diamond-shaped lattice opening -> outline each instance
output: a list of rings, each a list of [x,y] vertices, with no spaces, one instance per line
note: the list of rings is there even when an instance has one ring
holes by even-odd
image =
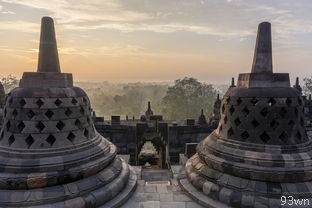
[[[298,98],[298,104],[301,105],[302,105],[302,100],[299,96]]]
[[[279,123],[275,120],[272,120],[270,123],[270,127],[274,129],[278,126]]]
[[[72,101],[71,101],[73,105],[75,105],[79,102],[74,98],[72,98]]]
[[[292,102],[291,98],[288,97],[285,102],[286,102],[287,106],[290,106]]]
[[[288,123],[289,126],[292,126],[296,123],[292,120],[290,120]]]
[[[67,116],[69,116],[73,113],[72,112],[68,107],[65,112],[66,117]]]
[[[6,124],[7,131],[8,130],[9,130],[11,126],[11,124],[9,120],[8,120]]]
[[[80,108],[80,112],[83,116],[85,112],[85,111],[83,107]]]
[[[287,112],[285,108],[283,106],[283,109],[282,107],[279,113],[279,114],[282,118],[286,116]]]
[[[40,99],[38,99],[36,102],[36,103],[39,108],[45,103]]]
[[[228,120],[226,115],[224,118],[224,124],[226,124]]]
[[[248,108],[247,107],[246,105],[242,111],[244,114],[244,116],[247,116],[249,113],[250,112]]]
[[[270,137],[265,131],[260,135],[260,139],[265,143],[267,143],[270,139]]]
[[[19,132],[22,132],[25,127],[25,126],[24,122],[21,122],[17,125]]]
[[[241,134],[241,138],[244,140],[245,140],[249,137],[249,133],[246,131],[245,131]]]
[[[235,109],[233,105],[232,105],[229,110],[231,115],[234,113]]]
[[[296,117],[298,117],[298,109],[296,107],[294,111]]]
[[[45,127],[45,125],[40,121],[36,124],[36,128],[41,132]]]
[[[8,102],[9,102],[10,106],[13,102],[13,98],[10,98]]]
[[[226,100],[226,101],[228,104],[231,100],[230,95]]]
[[[287,133],[283,132],[279,135],[279,139],[285,143],[287,143],[288,136]]]
[[[276,104],[276,100],[275,99],[271,97],[270,99],[269,97],[268,104],[270,107]]]
[[[241,122],[239,118],[236,118],[234,121],[235,125],[238,126],[242,123]]]
[[[47,139],[45,140],[52,146],[56,140],[54,136],[53,135],[49,135]]]
[[[33,110],[30,109],[26,114],[27,114],[28,118],[32,119],[35,115],[35,112],[34,114]]]
[[[75,124],[79,129],[81,127],[81,123],[79,119],[76,119]]]
[[[249,101],[254,105],[256,105],[257,104],[259,100],[258,99],[254,97],[255,98],[253,98]]]
[[[268,115],[268,110],[265,106],[260,112],[260,114],[264,117]]]
[[[22,107],[26,104],[26,101],[23,99],[21,99],[20,102],[19,102]]]
[[[300,124],[303,128],[304,124],[304,121],[302,117],[300,120]]]
[[[87,117],[87,123],[90,124],[90,119],[91,118]]]
[[[30,134],[25,140],[27,144],[28,148],[30,148],[30,147],[34,142],[34,140],[32,136]]]
[[[230,127],[227,133],[228,136],[232,136],[234,133],[233,129],[231,128],[233,127]]]
[[[74,141],[75,137],[75,135],[71,132],[70,132],[67,137],[68,140],[72,142]]]
[[[298,130],[296,136],[298,139],[299,140],[301,141],[302,137],[301,133],[299,131]]]
[[[256,120],[254,118],[251,123],[254,127],[254,128],[258,127],[260,123]]]
[[[237,100],[237,105],[240,105],[242,103],[242,99],[239,97]]]
[[[57,100],[54,102],[56,106],[60,106],[62,103],[63,102],[59,99],[55,99]]]
[[[12,114],[15,118],[18,114],[17,110],[15,108],[12,113]]]
[[[89,134],[89,132],[86,128],[84,131],[84,136],[88,138]]]
[[[86,104],[87,104],[87,100],[84,96],[83,98],[83,103]]]
[[[14,135],[11,135],[8,139],[8,143],[10,147],[12,144],[15,140],[15,139]]]
[[[45,114],[50,120],[51,118],[54,114],[53,111],[49,110],[48,111],[47,110]]]
[[[225,109],[225,105],[223,103],[222,108],[222,113],[224,113]]]
[[[59,121],[56,125],[57,128],[61,131],[65,126],[65,124],[61,121]]]

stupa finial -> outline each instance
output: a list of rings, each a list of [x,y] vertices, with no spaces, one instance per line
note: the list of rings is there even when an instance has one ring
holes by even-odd
[[[61,72],[60,67],[58,53],[55,32],[53,19],[50,17],[43,17],[41,21],[41,29],[40,40],[38,61],[38,65],[37,72]]]
[[[298,86],[299,86],[299,77],[296,77],[296,81],[295,85]]]
[[[151,104],[149,100],[148,103],[148,110],[151,110]]]
[[[272,57],[272,52],[271,31],[271,24],[268,22],[261,22],[258,27],[258,31],[256,43],[251,73],[269,72],[271,73],[273,72]]]
[[[231,87],[235,87],[235,81],[234,77],[232,77],[231,82],[230,88]]]

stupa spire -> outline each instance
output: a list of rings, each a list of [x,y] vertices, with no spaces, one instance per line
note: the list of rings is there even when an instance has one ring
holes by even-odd
[[[271,24],[268,22],[261,22],[258,27],[258,31],[256,43],[252,68],[251,72],[254,73],[267,72],[271,73],[273,72],[272,59],[272,52],[271,31]]]
[[[54,23],[52,18],[50,17],[43,17],[41,20],[41,28],[40,41],[39,48],[38,65],[37,72],[61,72],[60,68],[59,61],[57,46],[55,34]]]
[[[151,104],[149,100],[148,103],[148,110],[151,110]]]
[[[145,113],[146,118],[149,119],[151,115],[152,116],[153,116],[153,112],[151,108],[151,104],[149,100],[148,103],[148,107],[146,112]]]
[[[232,77],[231,82],[230,88],[231,87],[235,87],[235,81],[234,77]]]

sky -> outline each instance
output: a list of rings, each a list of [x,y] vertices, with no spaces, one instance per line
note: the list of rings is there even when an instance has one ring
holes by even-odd
[[[310,68],[312,55],[312,0],[156,0],[51,0],[47,1],[37,0],[0,0],[0,77],[10,74],[20,77],[24,71],[36,71],[40,30],[40,20],[42,16],[50,16],[54,18],[62,72],[73,73],[75,80],[84,81],[96,81],[105,80],[115,82],[126,82],[172,81],[186,76],[193,77],[205,82],[218,83],[230,82],[231,77],[237,78],[238,73],[250,72],[253,55],[258,24],[263,21],[268,21],[272,23],[273,46],[273,72],[290,72],[292,83],[297,75],[301,79],[312,75]]]

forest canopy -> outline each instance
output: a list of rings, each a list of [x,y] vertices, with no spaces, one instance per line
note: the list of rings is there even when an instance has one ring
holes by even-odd
[[[149,102],[150,100],[154,114],[163,115],[164,119],[177,120],[183,120],[187,118],[197,118],[200,114],[201,109],[203,109],[206,116],[210,115],[212,111],[212,107],[216,97],[217,90],[210,84],[200,82],[194,78],[186,77],[182,79],[177,79],[173,84],[156,82],[158,83],[113,83],[105,81],[101,82],[76,82],[75,85],[80,87],[86,91],[90,99],[93,110],[95,111],[97,116],[104,116],[105,120],[110,120],[112,115],[120,115],[121,119],[125,119],[126,116],[138,118],[146,112],[148,100]],[[0,80],[4,87],[6,94],[18,85],[18,79],[14,76],[10,75],[5,77],[0,78]],[[219,85],[218,90],[222,94],[227,89],[227,85]]]

